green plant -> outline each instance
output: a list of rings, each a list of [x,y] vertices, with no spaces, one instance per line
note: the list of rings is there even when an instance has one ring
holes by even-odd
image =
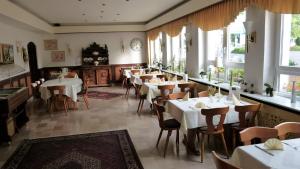
[[[300,51],[300,46],[296,46],[298,45],[290,47],[290,51]]]
[[[245,54],[245,47],[240,47],[242,48],[234,48],[231,52],[231,53],[238,54]]]
[[[297,37],[295,41],[296,45],[299,46],[300,46],[300,37]]]
[[[289,66],[296,66],[298,64],[296,62],[290,59],[289,60]]]
[[[208,74],[204,71],[202,71],[198,74],[200,74],[201,78],[204,78],[202,77]]]
[[[270,84],[266,83],[263,85],[266,86],[266,94],[271,96],[272,98],[273,96],[273,88]]]

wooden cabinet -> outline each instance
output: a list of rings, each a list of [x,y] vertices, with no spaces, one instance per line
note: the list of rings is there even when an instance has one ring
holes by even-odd
[[[89,86],[93,87],[102,86],[110,86],[111,78],[112,80],[111,73],[111,66],[107,65],[103,66],[96,66],[82,67],[82,73],[83,79],[89,79]]]

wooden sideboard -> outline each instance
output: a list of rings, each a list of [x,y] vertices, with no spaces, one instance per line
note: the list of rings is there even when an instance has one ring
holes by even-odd
[[[121,82],[122,80],[122,75],[121,68],[126,67],[130,67],[138,65],[144,66],[148,65],[145,63],[134,63],[130,64],[118,64],[104,65],[92,66],[94,65],[86,66],[66,66],[63,68],[68,68],[70,72],[71,71],[77,72],[80,78],[85,79],[83,78],[88,77],[92,86],[110,86],[112,82],[113,83]],[[40,71],[41,77],[45,78],[47,80],[51,78],[50,76],[50,72],[60,72],[62,67],[44,67],[46,68],[41,68]]]

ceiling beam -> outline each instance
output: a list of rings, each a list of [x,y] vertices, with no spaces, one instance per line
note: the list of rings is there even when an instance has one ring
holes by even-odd
[[[145,31],[145,25],[95,25],[93,26],[64,26],[54,27],[54,33],[60,34],[65,33],[88,33],[107,32],[136,32]]]
[[[53,27],[46,22],[42,20],[36,16],[18,6],[11,2],[7,0],[0,0],[0,14],[1,14],[14,20],[18,21],[22,23],[30,26],[41,31],[43,31],[49,33],[54,33],[53,31]]]

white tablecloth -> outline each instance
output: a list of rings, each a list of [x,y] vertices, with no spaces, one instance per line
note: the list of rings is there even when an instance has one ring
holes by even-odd
[[[160,90],[158,88],[159,85],[175,85],[175,87],[173,91],[173,93],[177,93],[180,92],[180,87],[179,89],[177,84],[180,82],[178,81],[175,82],[171,81],[165,81],[167,82],[155,83],[146,83],[142,84],[142,86],[140,90],[140,93],[143,94],[147,94],[147,101],[151,103],[152,103],[152,99],[156,98],[156,97],[161,95],[160,92]]]
[[[191,129],[200,127],[207,126],[205,116],[201,114],[201,110],[200,108],[196,108],[195,105],[199,102],[201,102],[205,104],[207,108],[214,108],[225,107],[229,106],[229,111],[226,115],[226,117],[224,123],[226,124],[235,123],[239,121],[238,114],[239,113],[234,110],[234,105],[232,101],[228,101],[226,100],[226,96],[219,100],[219,102],[217,98],[213,98],[211,99],[208,97],[195,98],[191,98],[187,101],[179,100],[170,100],[167,102],[166,109],[169,114],[179,122],[181,123],[181,128],[184,133],[186,133],[188,129]],[[215,116],[213,120],[214,124],[218,124],[219,120],[219,116]],[[249,103],[243,102],[241,103],[243,104],[247,104]]]
[[[49,80],[45,82],[40,86],[39,90],[41,94],[41,98],[46,101],[47,100],[51,97],[50,91],[47,88],[47,87],[52,86],[65,86],[65,89],[64,94],[69,97],[75,102],[77,102],[77,93],[79,93],[81,91],[82,87],[82,80],[78,78],[65,78],[60,80],[58,79]]]
[[[123,75],[127,77],[127,78],[131,78],[132,72],[131,74],[131,70],[139,70],[141,73],[144,72],[144,69],[125,69],[123,73]]]
[[[136,83],[134,84],[142,85],[143,83],[141,78],[139,77],[142,76],[153,76],[154,79],[155,77],[156,79],[157,75],[161,75],[159,74],[144,74],[140,75],[131,75],[130,79],[131,83]]]
[[[285,144],[283,144],[284,148],[284,150],[266,150],[273,154],[273,156],[272,156],[257,148],[253,145],[237,147],[229,161],[232,164],[238,167],[240,167],[244,169],[271,169],[269,168],[276,169],[300,169],[300,139],[293,139],[289,140],[285,140],[282,142],[285,142],[294,147],[297,147],[297,150]],[[264,148],[263,144],[258,144],[259,147]]]

